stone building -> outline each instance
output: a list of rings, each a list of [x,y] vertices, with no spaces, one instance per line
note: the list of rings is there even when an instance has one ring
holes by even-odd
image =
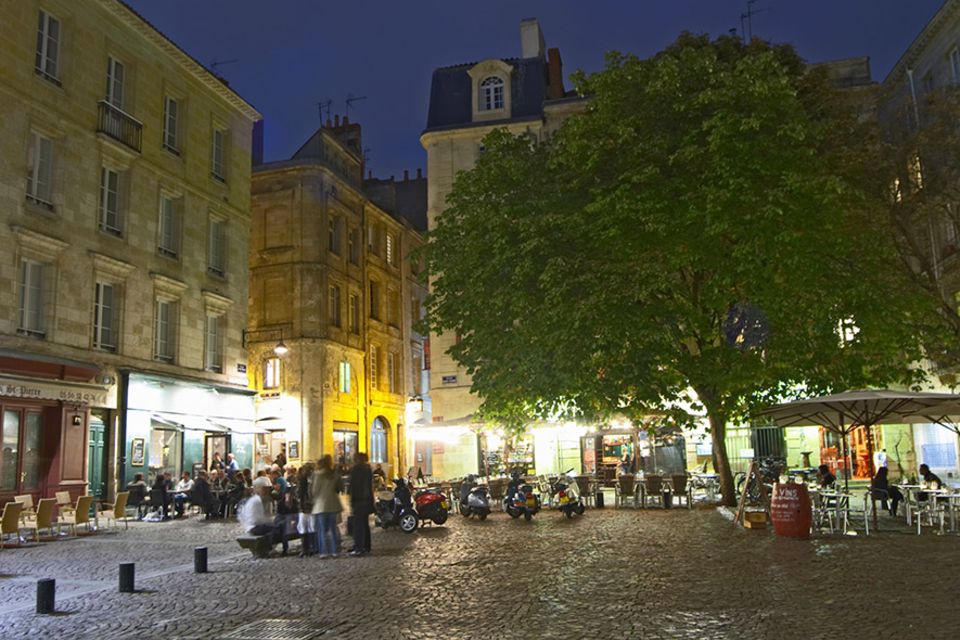
[[[402,466],[406,404],[413,382],[406,373],[410,367],[412,331],[407,311],[414,293],[407,254],[423,241],[418,231],[363,195],[361,125],[338,119],[320,128],[290,159],[256,166],[253,179],[253,222],[250,252],[251,277],[249,345],[252,383],[258,394],[259,424],[271,433],[260,437],[258,457],[267,463],[285,449],[288,461],[297,464],[330,452],[338,464],[349,464],[355,451],[368,451],[373,462],[392,472]],[[279,356],[274,349],[281,339],[288,352]]]
[[[585,100],[565,90],[560,52],[557,48],[546,49],[543,34],[536,19],[526,19],[520,23],[521,54],[519,58],[498,58],[438,68],[433,73],[426,130],[421,134],[421,143],[428,155],[428,219],[431,229],[443,208],[458,172],[471,169],[482,151],[482,139],[494,129],[504,129],[513,134],[529,134],[539,139],[547,137],[570,115],[583,109]],[[470,393],[471,379],[447,354],[457,336],[432,334],[429,339],[432,412],[429,426],[418,430],[416,460],[427,474],[449,477],[478,472],[479,446],[472,418],[481,400]]]
[[[239,433],[233,448],[252,445],[253,406],[246,384],[241,336],[246,324],[251,129],[260,116],[249,104],[121,1],[22,0],[4,4],[0,33],[4,46],[0,58],[0,401],[3,420],[0,501],[22,492],[47,497],[60,490],[98,495],[137,472],[178,471],[203,463],[205,443],[226,446],[234,429]]]

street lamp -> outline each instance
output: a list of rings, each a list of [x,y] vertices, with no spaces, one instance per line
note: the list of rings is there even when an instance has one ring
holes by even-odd
[[[272,350],[278,356],[283,356],[289,352],[289,348],[285,344],[283,338],[282,329],[264,329],[262,330],[243,330],[242,334],[243,340],[243,346],[246,348],[251,337],[260,334],[268,333],[279,334],[279,340]]]
[[[285,344],[281,334],[281,338],[273,350],[276,355],[281,357],[288,353],[289,349]]]

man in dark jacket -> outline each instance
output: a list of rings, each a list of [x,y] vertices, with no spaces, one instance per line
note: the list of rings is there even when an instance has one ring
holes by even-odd
[[[370,538],[369,517],[373,510],[373,483],[372,472],[366,453],[356,453],[355,458],[355,463],[350,472],[349,476],[351,509],[353,522],[353,532],[354,546],[350,554],[356,556],[362,555],[370,552],[371,547]]]

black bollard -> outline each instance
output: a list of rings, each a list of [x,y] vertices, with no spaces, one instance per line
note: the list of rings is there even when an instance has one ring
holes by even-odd
[[[119,591],[123,593],[133,593],[135,590],[134,586],[135,582],[135,563],[121,563],[119,566]]]
[[[55,579],[42,579],[37,581],[36,614],[51,614],[55,612]]]
[[[194,552],[194,567],[195,573],[207,573],[208,569],[208,551],[206,547],[195,547]]]

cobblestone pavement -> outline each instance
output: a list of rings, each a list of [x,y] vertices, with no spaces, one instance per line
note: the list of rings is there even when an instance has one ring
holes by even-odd
[[[865,537],[824,536],[808,542],[778,539],[769,534],[736,529],[715,510],[616,510],[608,508],[569,521],[548,510],[529,523],[496,513],[483,523],[452,516],[447,525],[407,535],[396,530],[373,532],[374,553],[367,557],[326,559],[289,557],[257,560],[235,545],[238,524],[191,520],[165,523],[132,523],[129,530],[0,551],[0,638],[110,638],[205,639],[226,637],[243,625],[266,619],[300,620],[321,638],[511,639],[516,638],[849,638],[957,638],[956,594],[960,583],[960,537],[890,533]],[[36,579],[57,578],[57,616],[38,616],[33,613]],[[122,594],[117,591],[117,564],[136,561],[138,594]],[[209,547],[211,574],[192,573],[192,548],[200,543]]]

